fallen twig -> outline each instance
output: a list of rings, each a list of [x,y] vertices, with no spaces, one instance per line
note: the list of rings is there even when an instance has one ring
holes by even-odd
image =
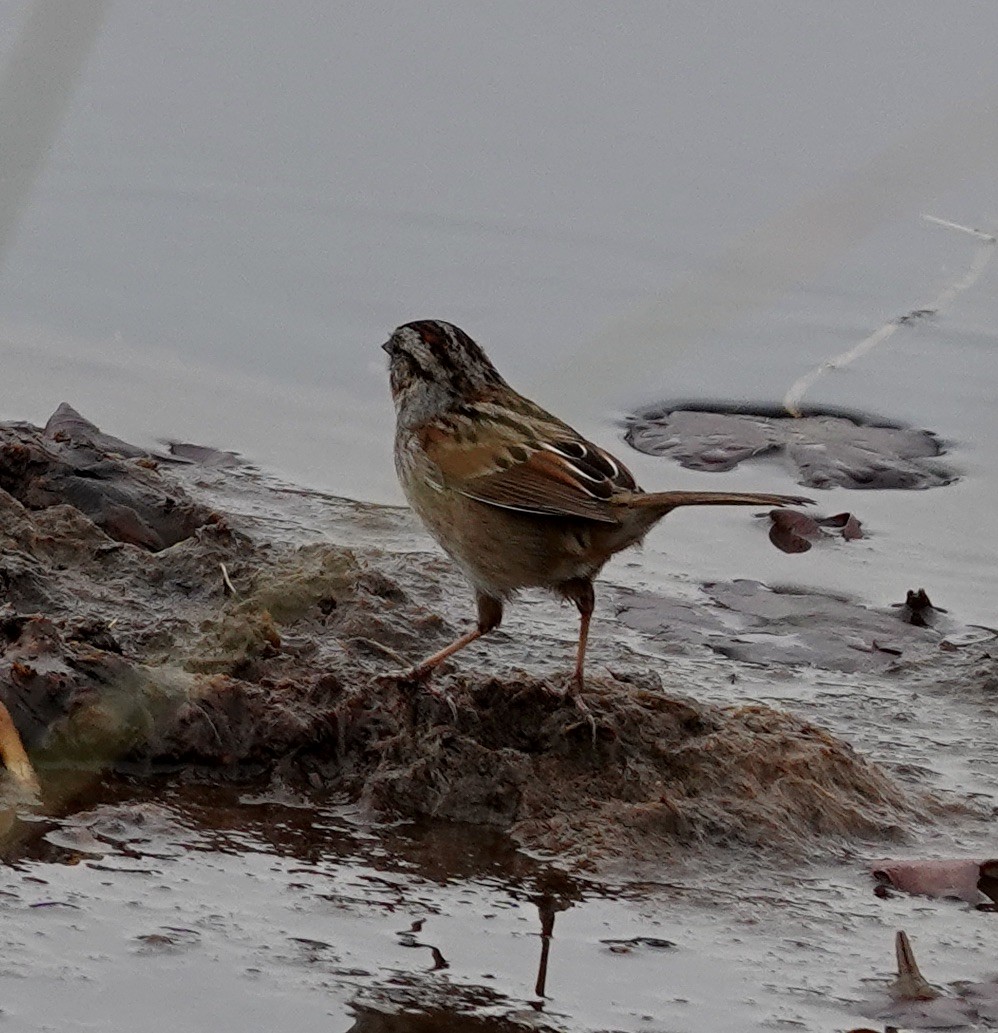
[[[922,215],[926,221],[971,235],[982,241],[965,275],[948,284],[928,305],[916,308],[889,321],[850,349],[825,361],[796,380],[787,391],[781,404],[792,417],[802,417],[801,403],[805,394],[825,373],[845,367],[891,337],[903,325],[938,313],[948,306],[958,295],[973,286],[983,273],[994,254],[998,239],[995,235],[934,216]]]
[[[224,562],[220,562],[219,566],[221,570],[223,582],[230,594],[235,598],[240,598],[239,594],[230,579],[227,568]]]

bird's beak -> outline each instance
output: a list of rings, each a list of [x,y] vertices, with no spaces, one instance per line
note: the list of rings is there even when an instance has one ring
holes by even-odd
[[[389,339],[381,345],[382,350],[384,350],[390,357],[393,353],[394,349],[393,341]]]

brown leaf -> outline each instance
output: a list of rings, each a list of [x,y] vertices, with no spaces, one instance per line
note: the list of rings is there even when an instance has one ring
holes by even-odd
[[[991,859],[946,859],[942,860],[910,860],[906,861],[886,860],[873,865],[872,874],[881,885],[889,885],[904,892],[938,898],[956,898],[972,903],[980,902],[982,894],[993,899],[998,893],[998,881],[993,877],[998,865],[998,861]]]
[[[825,527],[831,527],[841,530],[842,536],[845,540],[853,540],[863,538],[860,521],[852,513],[844,512],[829,517],[818,519],[817,523]]]
[[[787,553],[800,553],[810,550],[811,544],[806,538],[822,535],[821,531],[814,519],[807,515],[793,510],[783,508],[771,510],[769,514],[772,522],[768,537],[776,547]]]
[[[811,546],[809,539],[818,539],[826,534],[821,528],[827,527],[839,531],[844,539],[851,540],[863,537],[859,520],[852,514],[846,512],[823,518],[815,518],[808,514],[785,508],[771,510],[768,514],[772,522],[769,536],[774,545],[787,553],[797,553],[807,551]]]

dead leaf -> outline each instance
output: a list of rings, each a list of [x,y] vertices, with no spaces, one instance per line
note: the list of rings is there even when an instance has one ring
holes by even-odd
[[[825,527],[835,528],[841,530],[842,537],[846,540],[854,540],[863,538],[860,521],[852,513],[844,512],[829,517],[818,519],[817,523]]]
[[[845,540],[854,540],[863,537],[860,521],[851,513],[841,513],[829,517],[817,518],[799,511],[785,508],[770,510],[768,514],[772,523],[769,534],[770,540],[781,550],[788,553],[798,553],[808,551],[811,547],[811,540],[828,537],[825,527],[838,531]]]
[[[887,885],[907,893],[937,898],[955,898],[974,904],[984,903],[983,898],[995,900],[998,896],[998,860],[959,859],[901,861],[887,860],[875,863],[871,872],[880,886]]]

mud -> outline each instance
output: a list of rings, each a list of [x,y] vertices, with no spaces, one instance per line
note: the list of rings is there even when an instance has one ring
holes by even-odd
[[[648,454],[671,457],[689,470],[728,471],[744,462],[761,459],[776,462],[788,469],[801,484],[810,488],[897,489],[929,488],[949,484],[958,476],[941,457],[945,451],[936,436],[925,430],[876,425],[837,414],[808,414],[798,418],[764,412],[708,411],[662,407],[639,413],[629,421],[626,439],[633,447]]]
[[[696,644],[718,654],[748,663],[792,667],[806,665],[826,671],[902,674],[926,667],[943,681],[964,676],[978,685],[991,682],[989,655],[965,654],[963,660],[979,659],[979,665],[969,674],[965,664],[947,663],[942,654],[995,641],[993,629],[960,625],[959,621],[938,617],[946,611],[933,609],[932,620],[912,621],[909,602],[880,609],[860,606],[849,598],[788,586],[774,588],[750,580],[707,583],[700,590],[701,599],[692,604],[663,601],[655,592],[621,591],[615,595],[618,621],[641,632],[647,640],[668,647]]]
[[[48,534],[53,548],[75,548],[74,535],[92,540],[91,527],[104,533],[108,540],[98,544],[106,551],[112,548],[111,542],[125,543],[156,551],[189,538],[196,529],[212,522],[213,514],[164,482],[151,459],[130,449],[131,460],[118,450],[124,444],[102,435],[76,434],[79,422],[73,422],[74,434],[58,430],[51,435],[26,426],[5,425],[0,440],[0,489],[30,511],[48,515],[31,531],[36,535]],[[5,500],[3,516],[6,536],[16,538],[23,523]],[[78,528],[61,522],[65,518],[78,523]]]
[[[848,597],[753,582],[671,583],[669,595],[601,582],[590,655],[597,738],[563,697],[576,621],[543,596],[520,599],[499,632],[459,656],[437,683],[456,707],[398,675],[414,660],[449,640],[471,616],[462,577],[430,547],[406,511],[357,503],[290,486],[196,448],[168,465],[21,425],[0,425],[5,490],[0,492],[0,689],[42,778],[42,803],[34,809],[0,776],[6,880],[0,902],[13,942],[7,1001],[25,1028],[58,1027],[71,1015],[103,1013],[86,988],[118,980],[114,1007],[145,1027],[148,995],[189,994],[192,958],[200,958],[198,992],[225,999],[227,1028],[235,1028],[250,979],[278,1022],[292,992],[307,1028],[327,1028],[332,1002],[342,1030],[642,1029],[668,1015],[668,1028],[761,1030],[783,1020],[825,1032],[860,1025],[859,1016],[917,1026],[922,1005],[891,997],[890,939],[900,926],[912,930],[929,976],[961,1023],[990,1015],[995,994],[975,923],[994,920],[977,902],[907,896],[922,884],[875,885],[871,871],[921,872],[925,855],[988,857],[996,764],[970,747],[996,711],[994,631],[966,626],[915,588],[901,602],[873,610]],[[174,526],[178,541],[123,540],[105,514],[109,486],[150,528]],[[95,498],[51,491],[96,465]],[[962,954],[952,946],[955,929],[970,937]],[[194,995],[189,1022],[203,1019]],[[190,513],[194,528],[170,522]]]
[[[1,533],[0,689],[43,780],[68,766],[238,781],[278,779],[287,785],[335,790],[378,814],[435,817],[490,826],[508,832],[518,844],[587,868],[670,856],[708,842],[804,856],[832,840],[901,840],[913,826],[930,819],[939,804],[899,784],[833,734],[768,705],[718,706],[689,700],[678,684],[666,683],[622,642],[598,645],[611,672],[592,675],[586,699],[597,720],[595,737],[564,692],[563,673],[519,667],[546,646],[521,640],[512,651],[501,636],[439,679],[440,699],[398,673],[456,633],[436,612],[454,577],[437,558],[316,542],[297,546],[264,537],[249,523],[198,500],[147,456],[127,458],[65,435],[52,439],[25,425],[0,426]],[[713,602],[750,620],[773,619],[769,592],[736,584],[711,586]],[[622,610],[622,621],[651,630],[664,619],[653,596]],[[930,634],[888,617],[895,638]],[[784,660],[808,662],[798,651]],[[801,598],[786,601],[798,613]]]

